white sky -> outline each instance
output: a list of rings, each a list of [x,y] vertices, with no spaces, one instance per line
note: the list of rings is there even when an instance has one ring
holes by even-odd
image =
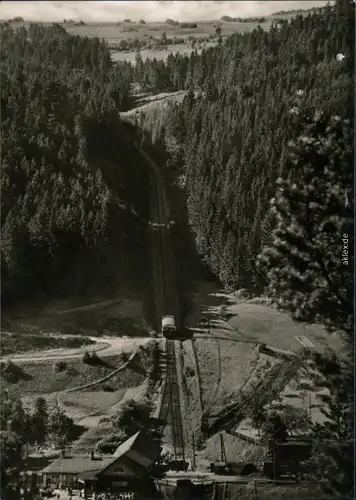
[[[150,1],[146,0],[138,1],[75,1],[71,0],[61,1],[5,1],[0,2],[0,19],[8,19],[17,16],[23,17],[25,21],[60,21],[64,19],[83,20],[89,22],[116,22],[121,21],[125,18],[129,18],[133,21],[143,18],[147,21],[164,21],[167,17],[180,21],[198,21],[219,19],[222,15],[229,15],[233,17],[243,17],[267,15],[280,10],[303,9],[325,5],[328,1],[237,1],[204,1],[200,0],[194,1]]]

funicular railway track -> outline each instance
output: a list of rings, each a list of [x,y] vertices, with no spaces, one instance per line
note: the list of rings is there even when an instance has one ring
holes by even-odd
[[[177,369],[175,346],[175,341],[171,340],[167,340],[167,365],[166,378],[164,392],[160,411],[159,418],[162,423],[159,429],[159,433],[163,434],[167,422],[171,430],[172,443],[174,456],[176,460],[185,460],[184,434],[181,411],[179,385]]]
[[[162,316],[173,313],[179,325],[179,307],[175,284],[175,270],[173,253],[170,240],[169,230],[167,226],[169,217],[169,206],[165,194],[163,182],[158,168],[154,161],[136,144],[137,148],[150,166],[153,199],[152,214],[158,225],[153,232],[154,244],[155,281],[154,285],[155,289],[157,324],[159,329]],[[180,366],[177,361],[176,345],[174,340],[166,340],[166,347],[167,364],[159,417],[160,425],[157,429],[162,436],[167,424],[170,429],[174,459],[180,461],[185,459],[184,434],[180,393],[180,378],[178,372]]]

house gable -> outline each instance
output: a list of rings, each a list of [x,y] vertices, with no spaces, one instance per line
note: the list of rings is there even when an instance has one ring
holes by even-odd
[[[100,471],[98,475],[103,476],[114,476],[119,478],[123,477],[127,478],[128,477],[136,478],[145,474],[146,470],[138,465],[138,464],[131,460],[126,456],[122,456],[113,461],[112,463]]]

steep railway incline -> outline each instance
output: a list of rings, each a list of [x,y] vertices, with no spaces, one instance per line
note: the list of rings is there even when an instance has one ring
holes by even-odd
[[[170,238],[168,225],[170,212],[162,178],[158,166],[140,146],[135,141],[135,147],[150,166],[152,185],[153,200],[152,215],[156,220],[157,226],[154,231],[153,257],[155,265],[155,288],[157,323],[159,329],[162,316],[172,313],[178,321],[180,316],[178,298],[176,290],[174,258]],[[172,450],[175,460],[185,460],[185,451],[184,440],[185,432],[182,411],[182,404],[181,369],[176,350],[175,341],[167,339],[166,344],[167,363],[165,379],[163,383],[163,393],[158,414],[160,421],[165,422],[161,424],[159,431],[162,435],[167,425],[171,431]]]

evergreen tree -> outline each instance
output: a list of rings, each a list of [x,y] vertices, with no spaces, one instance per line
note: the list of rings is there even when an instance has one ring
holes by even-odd
[[[1,451],[0,458],[0,487],[2,494],[4,494],[9,483],[19,479],[19,473],[21,469],[22,462],[21,451],[21,443],[17,435],[10,436],[5,432],[1,431],[0,436],[0,447]]]
[[[341,330],[349,335],[353,332],[352,317],[353,309],[352,286],[352,256],[350,250],[353,246],[352,216],[353,216],[352,202],[344,203],[352,184],[352,128],[349,121],[327,116],[317,116],[306,124],[304,134],[290,145],[290,162],[299,176],[294,180],[279,180],[276,196],[272,201],[272,209],[277,221],[277,226],[272,233],[272,245],[265,249],[259,258],[267,271],[269,284],[274,288],[280,307],[292,312],[293,317],[297,320],[311,322],[320,322],[332,329]],[[349,256],[343,253],[348,244]]]
[[[310,464],[311,479],[328,494],[337,499],[351,498],[354,486],[354,456],[353,452],[354,440],[354,398],[353,369],[352,361],[348,358],[337,359],[335,355],[326,355],[316,354],[314,358],[317,370],[322,374],[322,380],[319,385],[329,390],[323,397],[324,406],[321,410],[326,419],[323,423],[315,423],[312,428],[312,432],[314,445],[313,458]]]
[[[309,107],[342,119],[349,117],[352,106],[351,98],[353,85],[352,54],[354,23],[354,12],[349,2],[341,0],[335,4],[303,16],[299,15],[266,31],[260,27],[249,33],[236,33],[229,37],[219,46],[203,50],[200,55],[194,52],[189,56],[178,55],[170,57],[166,67],[174,76],[172,83],[184,81],[185,88],[196,95],[192,102],[191,95],[181,103],[170,104],[153,117],[151,110],[143,118],[143,127],[150,130],[153,137],[161,136],[182,177],[186,180],[185,187],[190,224],[196,235],[197,247],[205,262],[227,288],[246,288],[255,293],[261,293],[266,282],[255,264],[264,244],[272,241],[270,227],[274,225],[273,218],[266,221],[269,201],[274,194],[276,181],[279,176],[286,178],[299,175],[292,163],[286,161],[286,145],[300,134],[302,109]],[[146,61],[145,69],[158,71],[153,62]],[[225,250],[225,241],[229,238],[229,248],[235,251]]]
[[[296,320],[323,323],[328,329],[343,333],[348,357],[346,361],[335,358],[327,359],[316,355],[317,364],[324,377],[331,396],[326,396],[327,407],[323,412],[328,420],[324,424],[314,425],[314,437],[315,451],[313,455],[312,468],[315,477],[326,493],[332,493],[333,498],[344,498],[352,494],[352,479],[353,463],[351,442],[353,437],[353,373],[351,360],[353,323],[352,280],[352,255],[345,259],[343,239],[353,248],[352,213],[351,202],[345,202],[352,180],[352,126],[349,121],[320,114],[312,120],[303,116],[304,132],[290,148],[290,159],[299,175],[294,179],[279,181],[276,197],[272,201],[272,208],[277,221],[277,226],[272,233],[272,244],[262,252],[261,261],[267,270],[268,279],[280,306],[291,313]]]
[[[40,397],[35,400],[35,408],[32,417],[32,427],[33,437],[34,441],[38,444],[43,444],[46,440],[48,429],[48,420],[49,416],[47,403],[45,399]]]
[[[49,416],[48,429],[49,434],[51,435],[54,443],[59,446],[64,446],[67,440],[68,428],[68,423],[67,418],[64,412],[57,401],[52,409]]]

